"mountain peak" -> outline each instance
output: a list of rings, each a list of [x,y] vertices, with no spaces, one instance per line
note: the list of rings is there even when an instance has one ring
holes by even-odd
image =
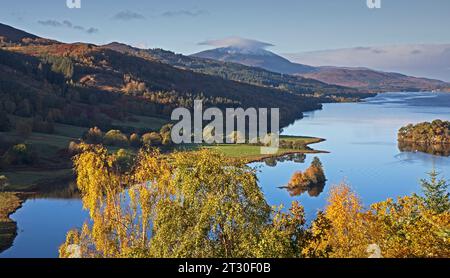
[[[234,45],[232,46],[222,47],[201,52],[191,55],[194,57],[210,59],[226,62],[230,62],[242,64],[248,66],[262,68],[271,71],[286,74],[291,74],[313,72],[316,68],[305,65],[293,63],[286,59],[261,47],[251,47],[247,45]]]

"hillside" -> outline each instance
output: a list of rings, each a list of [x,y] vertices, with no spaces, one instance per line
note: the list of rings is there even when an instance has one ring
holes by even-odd
[[[419,78],[403,75],[403,74],[370,70],[371,69],[365,69],[325,67],[321,67],[319,71],[310,73],[300,74],[299,75],[304,77],[316,79],[329,84],[333,84],[350,87],[364,89],[371,91],[421,91],[444,90],[450,86],[449,84],[442,81],[424,78]]]
[[[7,113],[29,116],[39,115],[45,119],[48,115],[50,107],[58,110],[56,114],[68,114],[72,111],[75,115],[64,117],[57,120],[64,123],[91,126],[96,124],[109,126],[114,118],[126,118],[128,114],[168,118],[173,108],[181,106],[190,107],[195,98],[204,98],[206,106],[280,107],[282,124],[286,125],[301,116],[303,111],[320,108],[320,99],[296,95],[283,90],[239,82],[174,67],[164,63],[85,43],[68,44],[46,40],[19,30],[3,25],[1,35],[5,41],[15,42],[1,46],[0,55],[1,87],[2,102],[14,102],[15,109],[10,109]],[[25,113],[18,112],[26,99],[27,107]],[[50,95],[52,104],[41,105],[37,100],[46,102]],[[29,39],[35,43],[22,43],[19,41]],[[112,112],[116,109],[121,112]],[[40,43],[43,39],[46,43]]]
[[[231,62],[238,63],[253,67],[257,67],[285,74],[296,74],[313,72],[317,69],[313,67],[301,64],[293,63],[282,57],[264,49],[249,49],[230,46],[231,47],[226,47],[208,50],[195,54],[191,56],[202,58],[212,59],[225,62]]]
[[[48,39],[41,38],[37,36],[23,31],[4,24],[0,23],[0,46],[3,46],[17,44],[21,45],[40,44],[50,44],[56,42]]]
[[[220,61],[239,63],[244,65],[261,67],[267,70],[281,73],[294,75],[317,80],[325,83],[358,89],[370,92],[403,91],[415,91],[444,90],[450,86],[449,84],[442,81],[408,76],[397,73],[383,72],[362,68],[319,67],[313,67],[291,62],[284,58],[269,51],[262,49],[259,51],[227,47],[228,48],[218,48],[201,52],[191,56],[213,59]]]
[[[228,62],[224,62],[192,56],[187,56],[160,49],[140,49],[119,43],[111,43],[102,47],[153,61],[160,61],[178,68],[191,70],[197,72],[210,75],[218,76],[222,78],[250,84],[260,86],[278,89],[298,94],[313,94],[320,95],[324,97],[335,95],[361,97],[358,90],[351,88],[341,86],[331,85],[312,79],[273,72],[260,68],[247,66],[236,63]],[[322,101],[331,101],[326,99]]]

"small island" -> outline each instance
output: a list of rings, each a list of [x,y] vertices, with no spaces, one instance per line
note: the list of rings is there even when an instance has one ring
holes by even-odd
[[[416,152],[416,151],[443,156],[450,156],[450,121],[436,120],[432,122],[426,122],[415,124],[417,125],[410,124],[401,128],[398,133],[399,151],[412,152]]]
[[[435,144],[450,144],[450,122],[441,120],[435,120],[432,122],[425,122],[414,125],[410,124],[404,127],[399,130],[398,137],[399,141],[405,142],[409,142],[413,143],[434,145]]]
[[[312,197],[317,197],[322,193],[325,186],[326,181],[326,177],[324,172],[322,163],[318,157],[315,157],[312,162],[310,167],[303,172],[299,171],[294,173],[289,182],[287,186],[283,187],[287,189],[292,196],[299,196],[306,192]]]

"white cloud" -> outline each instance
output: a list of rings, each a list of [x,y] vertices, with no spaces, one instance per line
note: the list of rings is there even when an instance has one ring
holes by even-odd
[[[447,69],[450,65],[450,44],[411,44],[409,45],[397,45],[370,47],[360,47],[317,51],[289,54],[284,55],[289,59],[296,62],[316,66],[330,66],[353,67],[365,67],[383,71],[396,72],[414,76],[433,78],[446,81],[450,81],[450,75]]]
[[[260,41],[254,40],[238,37],[228,37],[228,38],[213,40],[209,40],[199,43],[199,45],[204,45],[216,47],[236,47],[254,49],[264,49],[268,47],[275,46],[272,44]]]

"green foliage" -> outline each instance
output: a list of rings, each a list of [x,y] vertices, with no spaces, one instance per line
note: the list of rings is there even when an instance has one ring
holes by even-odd
[[[448,191],[448,187],[449,185],[445,179],[439,179],[439,174],[435,169],[429,173],[429,180],[422,179],[421,182],[423,193],[425,195],[423,199],[428,209],[429,209],[437,213],[441,213],[450,211],[450,195]]]

